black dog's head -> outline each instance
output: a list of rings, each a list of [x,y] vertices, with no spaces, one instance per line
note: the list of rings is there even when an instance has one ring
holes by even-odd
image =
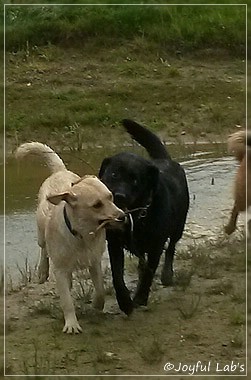
[[[144,207],[154,193],[158,185],[159,173],[159,169],[149,161],[137,155],[130,153],[121,153],[114,156],[106,158],[103,161],[99,173],[99,177],[112,192],[114,196],[114,201],[117,206],[124,210],[130,210],[139,207]]]

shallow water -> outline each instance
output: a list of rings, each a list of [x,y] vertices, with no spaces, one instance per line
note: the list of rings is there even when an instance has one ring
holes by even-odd
[[[214,144],[197,147],[186,147],[175,151],[174,147],[169,148],[173,157],[182,163],[186,171],[190,192],[191,203],[185,231],[179,247],[184,247],[195,241],[199,242],[208,239],[214,239],[223,234],[223,225],[227,222],[233,202],[232,197],[233,181],[237,166],[233,158],[224,156],[224,145]],[[36,227],[35,214],[37,193],[40,185],[48,175],[48,169],[43,165],[30,159],[18,164],[12,156],[6,160],[6,200],[5,204],[6,210],[5,221],[5,266],[12,280],[18,277],[19,271],[17,267],[24,268],[25,259],[28,259],[29,264],[33,269],[38,260],[39,250],[36,240]],[[76,154],[67,152],[61,155],[68,168],[81,175],[89,173],[96,173],[103,157],[121,150],[115,148],[109,151],[99,148]],[[1,214],[0,223],[0,231],[4,229],[4,218]],[[243,216],[239,222],[239,226],[243,225]],[[138,151],[138,148],[132,147],[131,149]],[[4,238],[1,233],[0,239]]]

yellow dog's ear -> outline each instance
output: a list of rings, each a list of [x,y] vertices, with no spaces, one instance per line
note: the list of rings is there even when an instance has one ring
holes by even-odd
[[[73,186],[79,183],[83,180],[87,179],[88,178],[98,178],[94,175],[86,175],[80,178],[75,182],[73,182],[72,181],[71,186]]]
[[[65,201],[66,202],[73,207],[75,206],[77,201],[77,197],[76,194],[73,193],[68,191],[69,192],[59,193],[61,194],[51,195],[47,196],[47,200],[51,203],[55,205],[58,205],[61,201]]]

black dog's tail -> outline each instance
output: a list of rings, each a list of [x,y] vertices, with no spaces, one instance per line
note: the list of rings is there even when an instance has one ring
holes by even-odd
[[[124,119],[121,123],[125,128],[126,130],[132,137],[135,140],[146,149],[151,158],[156,159],[169,159],[171,158],[166,149],[164,145],[158,137],[153,133],[144,127],[133,121],[128,119]]]

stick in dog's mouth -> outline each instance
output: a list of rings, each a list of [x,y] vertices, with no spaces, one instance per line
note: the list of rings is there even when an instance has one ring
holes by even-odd
[[[99,225],[96,230],[89,233],[89,235],[95,235],[99,230],[103,228],[108,224],[115,222],[118,223],[118,222],[120,223],[124,221],[122,219],[114,218],[116,219],[111,218],[110,219],[106,219],[102,221],[100,221]]]

